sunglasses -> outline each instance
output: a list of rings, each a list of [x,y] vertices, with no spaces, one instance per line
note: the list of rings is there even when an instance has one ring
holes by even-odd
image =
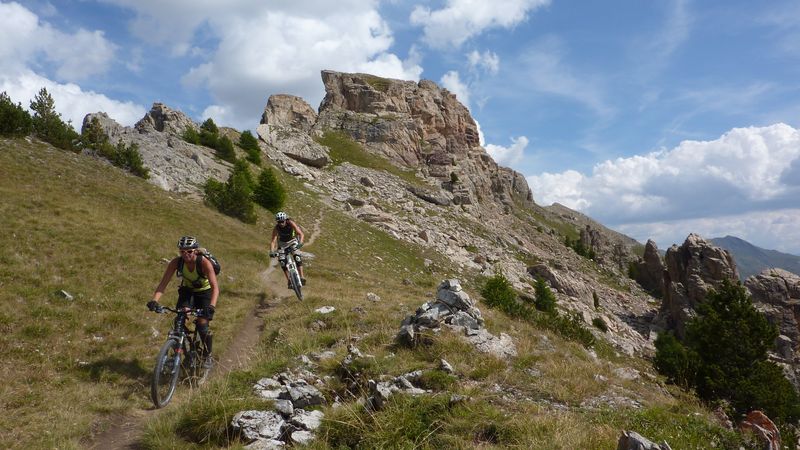
[[[191,254],[195,252],[195,250],[193,249],[183,250],[185,249],[181,249],[178,251],[182,254]]]
[[[276,222],[280,224],[285,224],[286,222],[286,220],[280,220]]]

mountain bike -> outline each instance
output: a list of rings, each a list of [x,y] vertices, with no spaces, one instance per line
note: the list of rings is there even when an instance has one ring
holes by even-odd
[[[295,253],[298,249],[298,245],[297,241],[293,239],[293,240],[289,242],[287,246],[270,256],[278,256],[282,251],[286,260],[286,268],[290,285],[299,300],[303,300],[302,287],[302,282],[296,262],[295,257]]]
[[[205,344],[197,331],[195,321],[190,321],[189,316],[204,317],[204,309],[193,309],[189,308],[173,309],[162,305],[156,313],[172,312],[176,315],[166,341],[161,348],[156,361],[151,386],[151,397],[156,407],[160,409],[169,403],[174,393],[180,377],[192,387],[201,386],[205,381],[210,371],[205,365],[206,352]]]

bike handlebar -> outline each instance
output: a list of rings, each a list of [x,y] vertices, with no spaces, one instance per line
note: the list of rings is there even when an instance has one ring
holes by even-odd
[[[176,314],[184,312],[188,315],[197,317],[201,317],[205,316],[203,308],[198,308],[194,309],[186,307],[179,309],[174,309],[167,306],[160,305],[158,309],[153,311],[160,314],[162,313],[171,312]]]

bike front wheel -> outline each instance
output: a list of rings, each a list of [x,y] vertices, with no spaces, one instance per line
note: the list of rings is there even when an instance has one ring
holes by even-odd
[[[151,397],[156,407],[161,408],[167,405],[171,399],[175,391],[180,372],[180,362],[181,358],[180,345],[178,340],[170,338],[164,344],[159,352],[153,374],[151,386]]]
[[[292,288],[296,295],[299,300],[303,300],[302,289],[302,285],[300,277],[298,272],[296,269],[292,269],[289,274],[292,286]]]

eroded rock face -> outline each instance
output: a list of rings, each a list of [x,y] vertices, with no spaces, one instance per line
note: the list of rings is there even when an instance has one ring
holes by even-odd
[[[306,101],[299,97],[285,94],[270,95],[262,116],[260,124],[264,124],[295,128],[301,130],[308,132],[317,120],[317,113]]]
[[[749,277],[745,282],[745,287],[750,291],[754,304],[766,315],[770,322],[779,327],[780,333],[791,339],[795,344],[800,342],[800,298],[800,276],[778,268],[765,270],[761,274]]]
[[[759,311],[763,313],[771,323],[778,327],[780,335],[775,343],[771,359],[782,368],[786,377],[792,382],[796,389],[800,389],[800,358],[796,352],[800,343],[800,276],[781,269],[768,269],[759,274],[748,278],[745,282],[745,287],[750,291],[753,303]]]
[[[532,195],[524,176],[510,169],[499,167],[480,145],[477,127],[467,108],[458,101],[455,95],[427,80],[416,82],[382,78],[370,75],[322,71],[326,92],[314,130],[318,134],[332,129],[344,132],[371,151],[409,168],[421,170],[424,175],[437,179],[444,185],[451,183],[448,190],[455,194],[455,204],[470,204],[486,200],[498,201],[510,207],[516,202],[533,203]]]
[[[133,128],[120,125],[103,112],[88,114],[83,121],[84,128],[95,118],[108,136],[110,144],[116,145],[120,141],[126,145],[137,145],[144,166],[150,169],[150,182],[165,190],[199,196],[208,177],[224,181],[230,172],[230,165],[216,158],[212,149],[202,146],[190,144],[183,140],[182,135],[187,128],[197,128],[196,124],[184,114],[159,103],[154,103],[151,109]]]
[[[644,289],[659,297],[663,296],[664,284],[664,265],[659,254],[656,243],[652,240],[648,240],[645,247],[645,251],[642,259],[637,263],[636,280]]]
[[[133,127],[141,133],[145,133],[153,131],[164,132],[177,136],[182,136],[187,128],[197,128],[197,126],[190,118],[180,111],[171,109],[162,103],[154,103],[148,113],[138,122]]]
[[[681,338],[685,333],[685,323],[693,316],[697,305],[704,301],[709,290],[719,286],[726,279],[733,281],[738,280],[738,273],[732,256],[728,251],[715,246],[696,234],[690,234],[681,246],[674,245],[666,251],[665,262],[666,270],[664,276],[664,297],[660,314],[661,318],[666,321],[666,327],[674,329]]]

